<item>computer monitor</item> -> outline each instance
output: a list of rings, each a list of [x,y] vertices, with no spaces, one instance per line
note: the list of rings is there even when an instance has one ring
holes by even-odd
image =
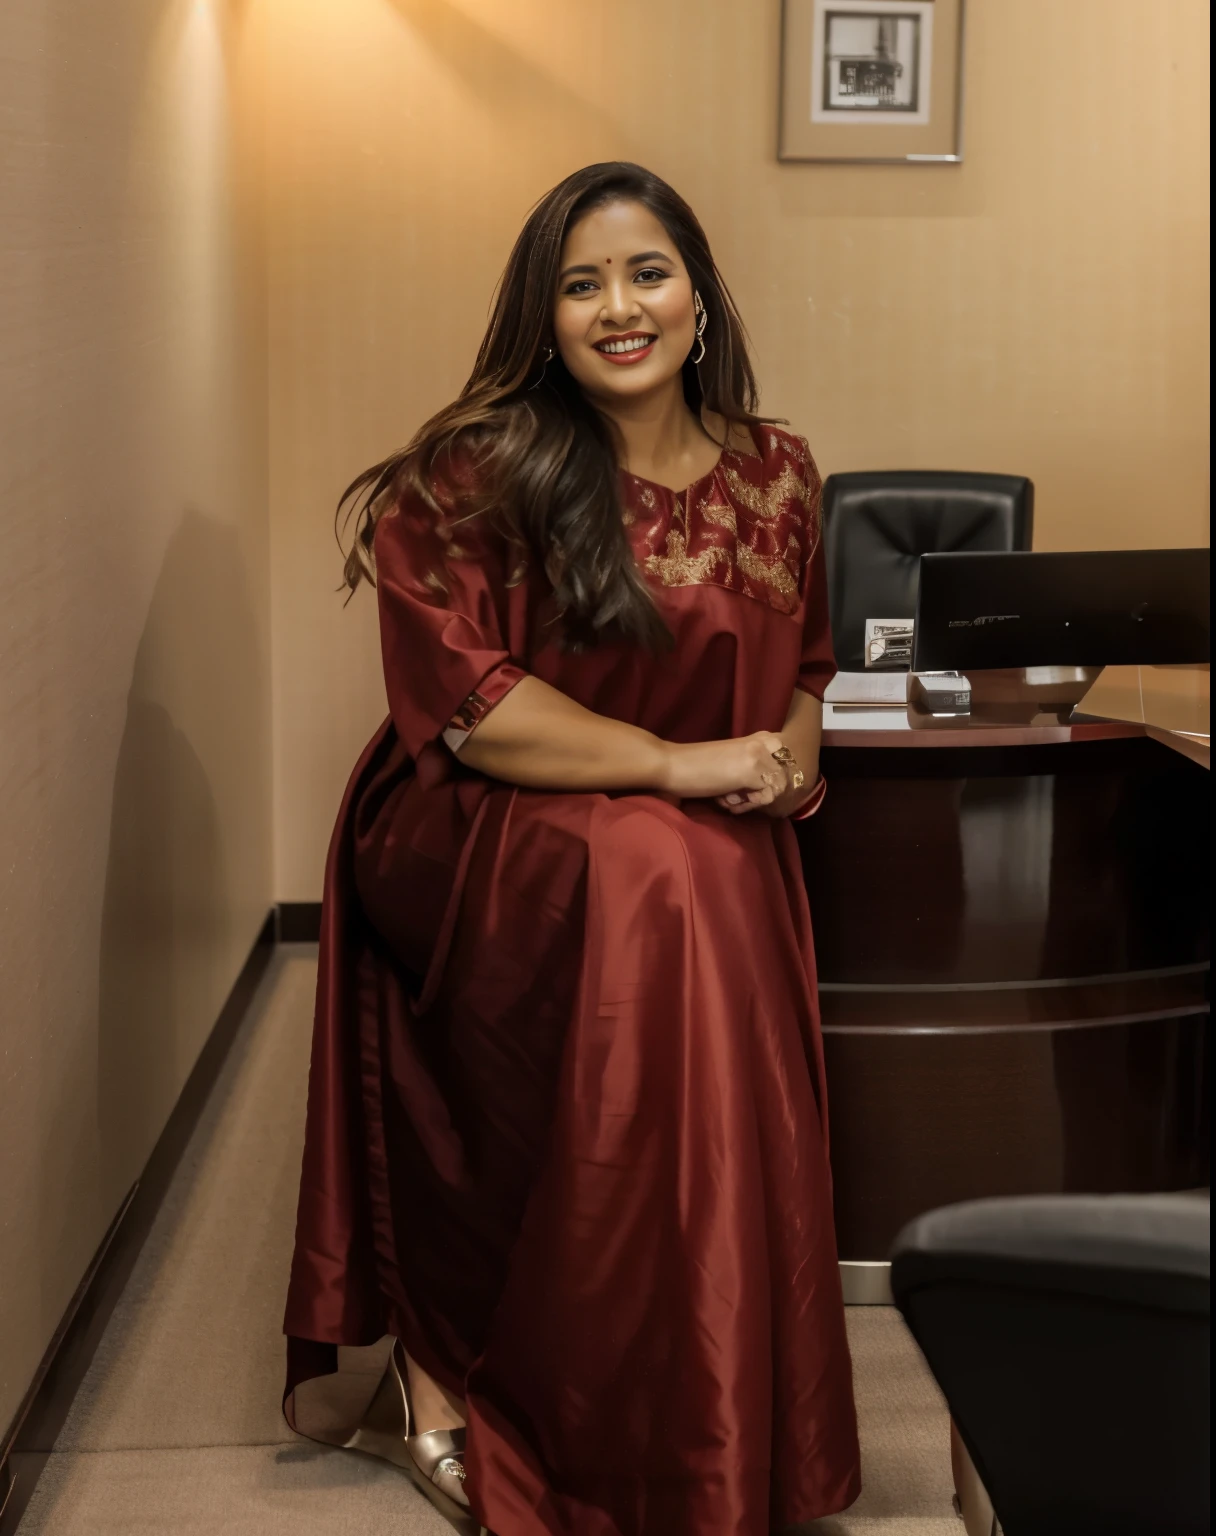
[[[925,554],[921,558],[912,655],[913,672],[1018,668],[1046,665],[1176,664],[1208,662],[1210,654],[1209,549],[1161,549],[1066,553],[1044,552],[970,552]]]

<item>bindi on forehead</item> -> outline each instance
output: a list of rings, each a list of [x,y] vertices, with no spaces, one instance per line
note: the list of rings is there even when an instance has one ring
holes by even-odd
[[[612,265],[612,259],[610,258],[606,258],[606,264],[610,265],[611,263]]]

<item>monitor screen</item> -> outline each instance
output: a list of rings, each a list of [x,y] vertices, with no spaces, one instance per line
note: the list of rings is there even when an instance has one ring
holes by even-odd
[[[981,552],[933,553],[922,556],[912,654],[912,671],[1018,668],[1045,665],[1181,664],[1210,660],[1209,549],[1167,549],[1066,553],[1044,552]]]

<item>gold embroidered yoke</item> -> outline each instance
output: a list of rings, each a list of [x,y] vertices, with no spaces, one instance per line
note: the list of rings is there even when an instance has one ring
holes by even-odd
[[[804,438],[764,425],[754,434],[762,456],[727,448],[710,474],[678,493],[630,475],[639,487],[636,498],[651,516],[644,522],[636,554],[648,576],[667,588],[714,584],[766,603],[781,613],[792,614],[798,610],[803,572],[818,547],[821,531],[821,481]]]

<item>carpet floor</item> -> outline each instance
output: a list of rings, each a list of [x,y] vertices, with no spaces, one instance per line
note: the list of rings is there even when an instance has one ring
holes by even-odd
[[[287,945],[277,951],[19,1526],[18,1536],[359,1536],[450,1536],[450,1528],[399,1471],[369,1458],[314,1445],[291,1434],[278,1411],[284,1362],[280,1326],[293,1231],[316,966],[315,947]],[[947,1415],[940,1395],[898,1315],[890,1308],[851,1308],[848,1315],[862,1434],[864,1493],[849,1513],[806,1529],[815,1536],[959,1536],[963,1527],[952,1514]]]

